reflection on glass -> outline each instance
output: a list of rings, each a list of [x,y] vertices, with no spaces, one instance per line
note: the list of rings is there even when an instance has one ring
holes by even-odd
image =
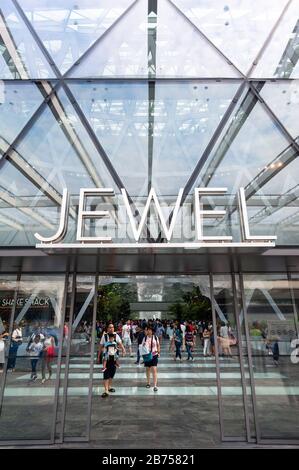
[[[69,85],[85,115],[88,119],[100,143],[104,149],[130,195],[146,195],[148,188],[148,177],[149,107],[149,97],[148,84],[119,82],[91,82],[69,82]]]
[[[183,400],[191,400],[191,409],[188,415],[188,429],[197,428],[195,439],[205,439],[207,427],[213,435],[213,439],[219,440],[218,425],[219,419],[216,380],[216,371],[213,344],[212,329],[209,328],[210,338],[205,357],[203,353],[204,344],[203,331],[211,325],[212,316],[208,276],[157,276],[134,275],[130,276],[100,276],[98,288],[97,327],[98,346],[107,322],[112,320],[115,332],[125,336],[123,327],[129,319],[132,326],[131,344],[133,353],[131,358],[128,346],[126,357],[119,356],[120,370],[117,369],[113,382],[114,393],[118,400],[124,400],[125,405],[122,409],[122,420],[128,424],[132,418],[132,409],[126,406],[128,394],[136,400],[142,400],[156,392],[145,388],[146,381],[144,368],[140,369],[139,365],[142,360],[137,354],[138,350],[137,339],[133,332],[143,328],[148,322],[153,322],[161,344],[161,353],[158,363],[158,388],[159,400],[166,399],[169,410],[176,406],[178,395]],[[101,431],[102,421],[108,419],[110,423],[109,434],[117,433],[119,439],[125,439],[128,429],[119,425],[119,414],[108,406],[100,396],[103,391],[102,374],[94,374],[92,413],[91,440]],[[165,421],[163,425],[155,430],[155,435],[161,440],[173,432],[172,424]],[[152,420],[152,410],[143,406],[142,418],[147,428]],[[186,432],[186,428],[177,427],[175,431],[177,440]],[[198,422],[205,422],[205,428],[198,427]],[[182,332],[182,338],[175,332],[176,328]],[[97,359],[94,367],[102,367]],[[183,336],[188,331],[189,336]],[[164,327],[164,332],[159,328]]]
[[[132,8],[111,30],[108,34],[103,37],[89,55],[81,60],[70,73],[70,77],[115,77],[146,76],[148,72],[147,43],[147,0],[140,0]]]
[[[68,358],[69,362],[67,380],[67,395],[66,410],[64,428],[64,438],[77,437],[86,438],[87,434],[87,426],[89,418],[87,411],[88,401],[88,392],[91,378],[90,373],[92,342],[94,338],[93,311],[95,289],[93,276],[82,276],[78,275],[76,278],[76,293],[74,311],[72,324],[68,323],[65,324],[66,334],[70,343],[70,354]]]
[[[0,17],[1,41],[0,70],[0,78],[4,79],[19,78],[23,79],[34,78],[55,78],[53,71],[39,48],[34,38],[29,31],[11,0],[5,0],[1,2]]]
[[[266,39],[286,4],[286,0],[262,0],[257,7],[253,7],[251,0],[231,0],[226,3],[219,2],[219,0],[202,0],[199,2],[196,0],[174,0],[174,2],[191,21],[224,53],[243,73],[247,72],[258,54]]]
[[[298,44],[299,24],[299,4],[298,0],[289,3],[289,6],[273,35],[271,39],[252,74],[253,77],[265,77],[269,78],[273,77],[278,78],[299,78],[299,63]]]
[[[253,361],[255,382],[255,388],[259,425],[262,438],[298,438],[299,426],[298,374],[296,366],[292,361],[292,341],[299,336],[295,322],[294,309],[289,282],[286,275],[270,274],[266,275],[250,275],[244,275],[244,285],[247,309],[247,317]]]
[[[9,351],[8,344],[9,346],[9,336],[10,328],[11,316],[13,309],[14,298],[14,294],[16,286],[16,277],[12,275],[13,276],[6,276],[2,275],[0,278],[0,391],[4,382],[5,362],[7,362],[8,355]]]
[[[293,138],[297,138],[299,134],[299,123],[295,116],[297,112],[299,103],[299,81],[294,80],[290,81],[279,81],[274,84],[269,82],[264,85],[260,93],[262,97],[270,107],[277,117],[287,129]]]
[[[234,299],[232,287],[231,275],[215,275],[213,278],[214,302],[217,321],[217,333],[219,353],[221,360],[221,364],[226,364],[227,368],[224,371],[220,366],[220,372],[224,434],[226,436],[241,436],[246,437],[244,406],[244,401],[242,385],[241,376],[241,370],[238,344],[241,338],[239,337],[237,323],[236,314],[239,315],[239,312],[235,312]],[[248,368],[246,363],[244,379],[248,377]]]
[[[35,276],[23,275],[19,284],[11,345],[8,355],[8,365],[0,423],[0,435],[2,440],[50,440],[52,435],[57,358],[59,349],[62,339],[60,335],[63,318],[64,276]],[[22,422],[29,422],[30,426],[20,426]]]
[[[151,179],[153,187],[162,195],[177,195],[180,187],[184,187],[200,159],[218,125],[231,102],[239,86],[239,83],[191,82],[186,82],[173,84],[155,83],[155,100],[152,113],[154,132],[153,139],[152,172]]]
[[[186,77],[238,77],[242,75],[214,48],[201,35],[182,14],[178,13],[174,6],[169,2],[158,2],[157,23],[157,59],[156,76],[163,76]]]
[[[21,84],[18,82],[8,82],[0,81],[0,154],[4,154],[6,150],[34,113],[43,100],[43,98],[39,90],[35,84],[27,83]]]
[[[79,59],[94,41],[101,37],[104,32],[120,17],[123,12],[132,2],[131,0],[103,0],[98,4],[84,0],[75,3],[71,0],[65,0],[62,2],[58,0],[52,0],[49,4],[48,0],[21,0],[20,3],[27,17],[60,70],[63,73],[72,66],[75,61]]]

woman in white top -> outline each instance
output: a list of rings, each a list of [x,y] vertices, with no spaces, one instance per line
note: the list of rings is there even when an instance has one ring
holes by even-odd
[[[153,380],[154,384],[153,391],[158,391],[157,384],[157,372],[158,358],[160,354],[160,345],[158,337],[153,334],[153,330],[151,326],[147,326],[145,329],[145,337],[142,342],[141,346],[143,359],[144,361],[144,365],[146,369],[146,377],[147,381],[146,388],[150,388],[150,376],[152,372]],[[149,360],[146,356],[151,356],[150,357]],[[146,350],[147,351],[146,355],[145,354]]]
[[[14,322],[13,330],[11,338],[11,342],[9,352],[7,367],[7,369],[12,371],[13,372],[15,371],[16,361],[18,348],[22,343],[22,329],[15,323]]]

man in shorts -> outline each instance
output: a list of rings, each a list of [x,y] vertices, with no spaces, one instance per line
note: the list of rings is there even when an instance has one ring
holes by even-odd
[[[116,364],[114,360],[107,360],[106,369],[103,373],[104,387],[104,391],[102,395],[103,398],[108,397],[110,392],[114,394],[115,390],[112,386],[112,382],[116,371]],[[109,335],[113,334],[118,348],[122,349],[123,357],[126,353],[126,352],[121,340],[118,334],[114,332],[114,325],[111,323],[109,323],[106,328],[106,332],[104,332],[100,342],[100,348],[101,352],[103,351],[107,342],[109,338]]]

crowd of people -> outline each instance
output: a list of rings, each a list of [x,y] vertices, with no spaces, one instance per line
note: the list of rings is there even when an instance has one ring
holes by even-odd
[[[115,323],[99,321],[96,322],[96,330],[94,331],[90,322],[82,321],[77,325],[75,332],[83,334],[87,344],[91,342],[95,333],[97,346],[98,362],[102,364],[104,387],[103,398],[115,391],[111,384],[116,371],[121,366],[120,355],[133,357],[136,353],[134,364],[139,367],[144,364],[146,373],[146,387],[151,388],[151,376],[154,391],[158,390],[158,379],[157,368],[163,342],[167,341],[166,348],[172,356],[174,361],[182,362],[184,352],[186,356],[186,361],[194,362],[195,358],[195,351],[202,353],[203,357],[215,356],[215,348],[217,343],[219,355],[226,357],[232,357],[232,351],[231,347],[236,345],[237,341],[229,322],[218,322],[216,335],[211,320],[196,321],[162,320],[157,319],[144,320],[122,320]],[[42,384],[52,377],[52,364],[57,353],[59,336],[58,329],[49,328],[39,323],[30,325],[14,323],[10,338],[7,358],[7,371],[15,372],[18,350],[25,336],[26,344],[25,354],[30,358],[31,373],[30,380],[37,381],[37,368],[39,364],[41,370]],[[8,328],[3,321],[0,333],[0,373],[2,372],[5,359],[5,348],[4,343],[9,339]],[[265,337],[265,345],[268,350],[273,352],[273,359],[277,364],[279,355],[278,343],[272,344]],[[69,327],[67,321],[63,327],[63,345],[66,346],[69,335]]]
[[[187,361],[194,361],[194,353],[199,344],[203,349],[203,357],[215,356],[215,336],[212,321],[163,321],[154,319],[149,321],[143,320],[135,320],[119,321],[115,326],[111,321],[105,326],[102,322],[97,322],[96,330],[99,341],[98,360],[103,366],[104,391],[101,397],[105,397],[116,391],[112,386],[112,382],[117,369],[120,365],[119,357],[127,355],[133,356],[132,344],[136,343],[136,359],[135,363],[138,367],[143,363],[146,373],[146,388],[151,388],[151,376],[153,383],[153,391],[158,391],[158,374],[157,369],[163,341],[169,340],[168,351],[173,354],[173,360],[182,362],[182,353],[187,352]],[[220,355],[232,357],[231,346],[238,344],[229,323],[223,322],[217,325],[217,342]]]

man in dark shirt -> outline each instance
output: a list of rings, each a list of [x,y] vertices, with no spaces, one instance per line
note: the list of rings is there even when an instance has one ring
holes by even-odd
[[[144,330],[140,327],[137,327],[136,333],[137,343],[137,359],[135,363],[136,364],[140,365],[140,352],[139,347],[142,343],[143,339],[145,336]]]

